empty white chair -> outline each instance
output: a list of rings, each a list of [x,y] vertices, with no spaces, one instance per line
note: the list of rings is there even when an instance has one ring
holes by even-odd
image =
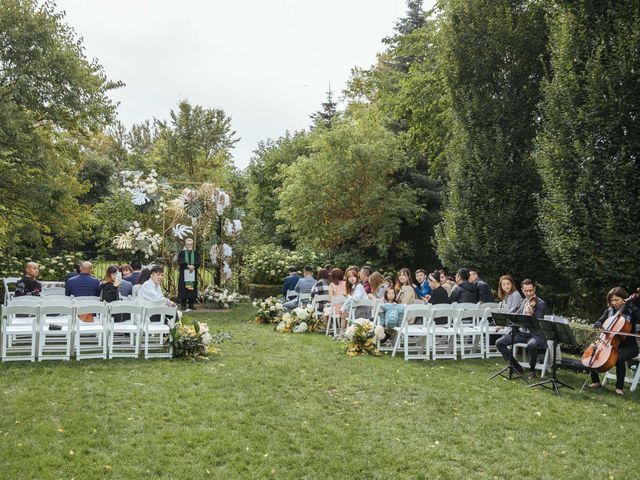
[[[44,288],[40,294],[44,297],[49,297],[54,295],[59,296],[64,296],[65,294],[65,288],[63,287],[50,287],[48,288]]]
[[[45,305],[40,307],[38,327],[38,361],[47,360],[62,360],[69,361],[71,352],[72,324],[75,307],[70,304]]]
[[[4,290],[5,294],[4,299],[4,305],[7,305],[8,301],[13,298],[13,294],[15,290],[15,286],[20,279],[19,277],[4,277],[3,280]]]
[[[34,362],[36,358],[37,328],[39,310],[39,306],[35,305],[13,305],[2,307],[1,330],[2,348],[2,361],[12,361],[27,360]],[[20,322],[14,322],[15,318],[20,318]]]
[[[109,304],[109,321],[108,332],[109,358],[126,357],[131,357],[135,358],[139,355],[141,339],[142,315],[143,317],[144,307],[129,301],[117,301]],[[119,319],[119,316],[122,321],[114,321]]]
[[[486,328],[484,324],[486,316],[486,309],[476,306],[476,308],[463,309],[459,317],[457,324],[458,337],[460,348],[460,356],[462,359],[467,358],[484,358],[486,342],[484,337]]]
[[[393,328],[396,333],[392,356],[394,357],[401,343],[403,347],[405,360],[416,359],[429,359],[431,347],[430,342],[430,334],[433,312],[429,305],[425,304],[414,304],[410,305],[405,305],[401,326]],[[420,317],[424,320],[422,324],[416,324],[410,321]],[[411,338],[415,342],[413,346],[410,346]]]
[[[457,340],[458,334],[456,325],[464,309],[459,309],[452,305],[433,310],[433,318],[431,322],[430,343],[432,350],[432,356],[433,360],[440,358],[446,358],[457,359]]]
[[[341,319],[339,310],[338,306],[344,304],[347,298],[343,295],[338,295],[333,297],[331,304],[329,319],[327,323],[326,335],[329,335],[330,330],[333,329],[333,337],[337,336],[339,332]]]
[[[107,305],[101,302],[95,302],[91,303],[82,303],[75,306],[74,325],[74,334],[75,352],[76,360],[97,358],[102,359],[107,359],[107,328],[109,316],[109,310]]]
[[[171,358],[173,354],[173,348],[169,337],[171,328],[173,328],[177,315],[176,307],[158,306],[145,307],[144,314],[143,331],[144,353],[145,359],[154,358]]]

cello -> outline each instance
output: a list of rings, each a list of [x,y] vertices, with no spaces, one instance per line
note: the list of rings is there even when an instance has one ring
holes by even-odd
[[[584,353],[581,360],[583,366],[597,372],[606,372],[615,366],[618,358],[618,348],[626,336],[638,336],[631,333],[632,323],[626,320],[622,313],[628,302],[634,300],[638,297],[638,293],[634,293],[624,301],[623,305],[619,308],[615,314],[607,319],[603,324],[603,329],[596,341],[590,345]]]

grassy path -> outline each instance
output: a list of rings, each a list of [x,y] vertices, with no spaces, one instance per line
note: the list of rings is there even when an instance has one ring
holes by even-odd
[[[547,390],[525,389],[520,383],[486,379],[499,366],[496,359],[405,363],[401,358],[346,358],[337,343],[321,335],[282,335],[268,327],[249,324],[252,308],[246,304],[231,313],[198,315],[213,331],[229,330],[235,338],[221,346],[221,354],[204,362],[124,360],[0,365],[0,479],[106,479],[153,478],[176,479],[239,478],[379,479],[398,478],[452,479],[463,478],[637,478],[640,465],[634,429],[640,422],[639,392],[616,399],[610,389],[600,392],[563,391],[560,400]],[[562,371],[562,379],[579,388],[583,378]]]

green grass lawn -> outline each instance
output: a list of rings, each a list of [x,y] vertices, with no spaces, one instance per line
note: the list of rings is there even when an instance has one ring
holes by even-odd
[[[483,478],[541,479],[546,478],[638,478],[640,466],[636,440],[640,414],[639,392],[616,399],[609,384],[606,391],[579,393],[583,377],[561,371],[562,379],[576,387],[576,392],[563,389],[561,399],[544,389],[525,389],[522,382],[486,379],[502,365],[497,359],[407,363],[391,356],[349,358],[342,354],[338,343],[320,334],[277,334],[271,327],[251,324],[252,306],[244,305],[230,313],[198,314],[199,320],[208,322],[212,331],[230,331],[234,339],[221,345],[221,353],[207,361],[129,360],[1,364],[0,369],[0,479],[109,479],[306,478],[310,479]]]

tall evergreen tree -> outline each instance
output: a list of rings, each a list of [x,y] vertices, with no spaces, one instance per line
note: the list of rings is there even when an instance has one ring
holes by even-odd
[[[640,232],[637,223],[640,201],[640,52],[640,4],[636,1],[593,0],[577,2],[566,2],[558,9],[551,31],[551,60],[553,76],[544,83],[543,121],[535,155],[543,180],[543,193],[540,203],[540,223],[547,251],[558,266],[582,292],[597,292],[600,300],[603,292],[614,285],[637,286],[640,281]]]
[[[333,93],[329,84],[329,88],[326,94],[326,100],[322,104],[322,110],[313,113],[310,117],[312,120],[315,127],[320,126],[326,128],[331,128],[333,122],[337,114],[337,104],[333,98]]]
[[[443,210],[443,220],[439,227],[435,242],[439,256],[446,265],[453,267],[468,265],[478,266],[489,279],[508,271],[520,279],[524,277],[544,278],[547,265],[536,224],[535,201],[540,182],[530,155],[536,132],[536,107],[541,98],[540,84],[545,68],[545,54],[548,35],[544,9],[539,2],[498,0],[452,0],[447,5],[443,30],[446,40],[443,63],[450,92],[454,117],[452,137],[447,148],[448,189]]]

